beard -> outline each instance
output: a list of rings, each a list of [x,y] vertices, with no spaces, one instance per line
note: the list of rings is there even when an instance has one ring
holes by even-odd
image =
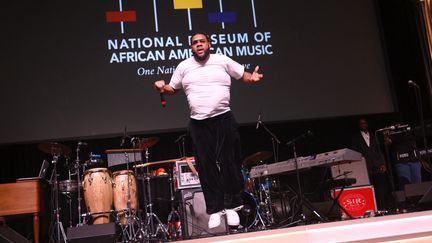
[[[210,53],[210,48],[205,51],[203,56],[199,56],[196,52],[193,52],[193,57],[194,55],[195,60],[199,61],[203,61],[207,59],[209,57]]]

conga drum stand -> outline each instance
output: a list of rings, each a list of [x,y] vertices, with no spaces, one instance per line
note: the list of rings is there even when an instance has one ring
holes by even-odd
[[[140,218],[136,216],[137,212],[134,212],[131,205],[131,176],[129,172],[129,154],[125,151],[124,153],[126,165],[127,175],[127,206],[123,213],[126,220],[126,225],[121,224],[120,219],[119,222],[122,232],[122,242],[137,242],[142,240],[144,231],[143,232]],[[134,140],[134,138],[131,139]]]

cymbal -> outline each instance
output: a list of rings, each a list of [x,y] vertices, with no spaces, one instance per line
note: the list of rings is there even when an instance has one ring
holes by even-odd
[[[138,143],[136,147],[136,148],[147,149],[153,146],[158,143],[159,139],[159,137],[150,137],[146,138],[140,138]]]
[[[261,152],[257,152],[247,157],[243,160],[243,164],[246,166],[250,167],[255,165],[272,157],[272,152],[268,151],[259,151]]]
[[[54,142],[45,142],[47,143],[42,143],[38,144],[38,149],[43,152],[51,155],[55,155],[59,156],[61,155],[70,156],[72,152],[70,148],[68,146]]]

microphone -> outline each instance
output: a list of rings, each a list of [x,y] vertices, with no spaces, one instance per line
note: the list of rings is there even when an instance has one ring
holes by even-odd
[[[184,138],[189,134],[185,133],[181,135],[173,142],[175,143],[177,143],[182,139]]]
[[[132,136],[131,141],[134,145],[135,144],[137,140],[139,143],[140,138],[138,137],[133,137]]]
[[[258,129],[261,122],[261,112],[258,117],[258,120],[256,125],[256,129]]]
[[[397,127],[393,126],[388,126],[390,127],[386,127],[376,130],[379,132],[381,132],[387,130],[393,130]]]
[[[78,146],[87,146],[89,145],[85,142],[79,141],[78,144]]]
[[[160,93],[160,99],[162,107],[165,108],[167,103],[164,96],[164,93]]]
[[[419,88],[419,85],[411,80],[408,81],[408,85],[409,85]]]
[[[286,145],[290,145],[293,144],[299,140],[310,136],[313,136],[313,132],[311,130],[307,130],[306,132],[291,140],[286,143]]]

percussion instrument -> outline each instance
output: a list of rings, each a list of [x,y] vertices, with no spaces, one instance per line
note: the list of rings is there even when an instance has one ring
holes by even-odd
[[[86,203],[88,210],[93,219],[93,224],[100,224],[109,223],[110,220],[109,215],[109,211],[111,210],[113,201],[113,189],[112,184],[111,173],[108,169],[104,168],[93,168],[85,171],[83,185],[85,203]]]
[[[119,218],[121,224],[123,225],[127,224],[127,220],[125,217],[125,211],[128,207],[127,203],[128,199],[128,175],[129,173],[130,191],[130,202],[131,202],[130,206],[132,210],[136,212],[138,207],[137,198],[137,187],[136,178],[134,174],[131,170],[120,170],[122,171],[117,171],[113,173],[113,191],[114,207],[116,211]]]
[[[250,213],[246,215],[243,211],[239,211],[238,213],[240,218],[240,224],[244,227],[249,228],[255,224],[258,220],[259,208],[258,203],[255,197],[251,193],[247,192],[242,192],[241,196],[243,201],[244,207],[248,207],[250,209]]]
[[[243,160],[243,165],[248,168],[252,168],[251,167],[259,164],[264,162],[272,157],[272,152],[268,151],[259,151],[261,152],[257,152],[247,157]]]
[[[62,193],[77,193],[77,181],[75,180],[63,180],[61,181],[60,181],[58,186],[59,188],[59,192]]]
[[[52,155],[59,156],[63,155],[69,158],[72,152],[72,151],[68,146],[54,142],[45,142],[47,143],[42,143],[38,144],[38,149],[43,152]]]

